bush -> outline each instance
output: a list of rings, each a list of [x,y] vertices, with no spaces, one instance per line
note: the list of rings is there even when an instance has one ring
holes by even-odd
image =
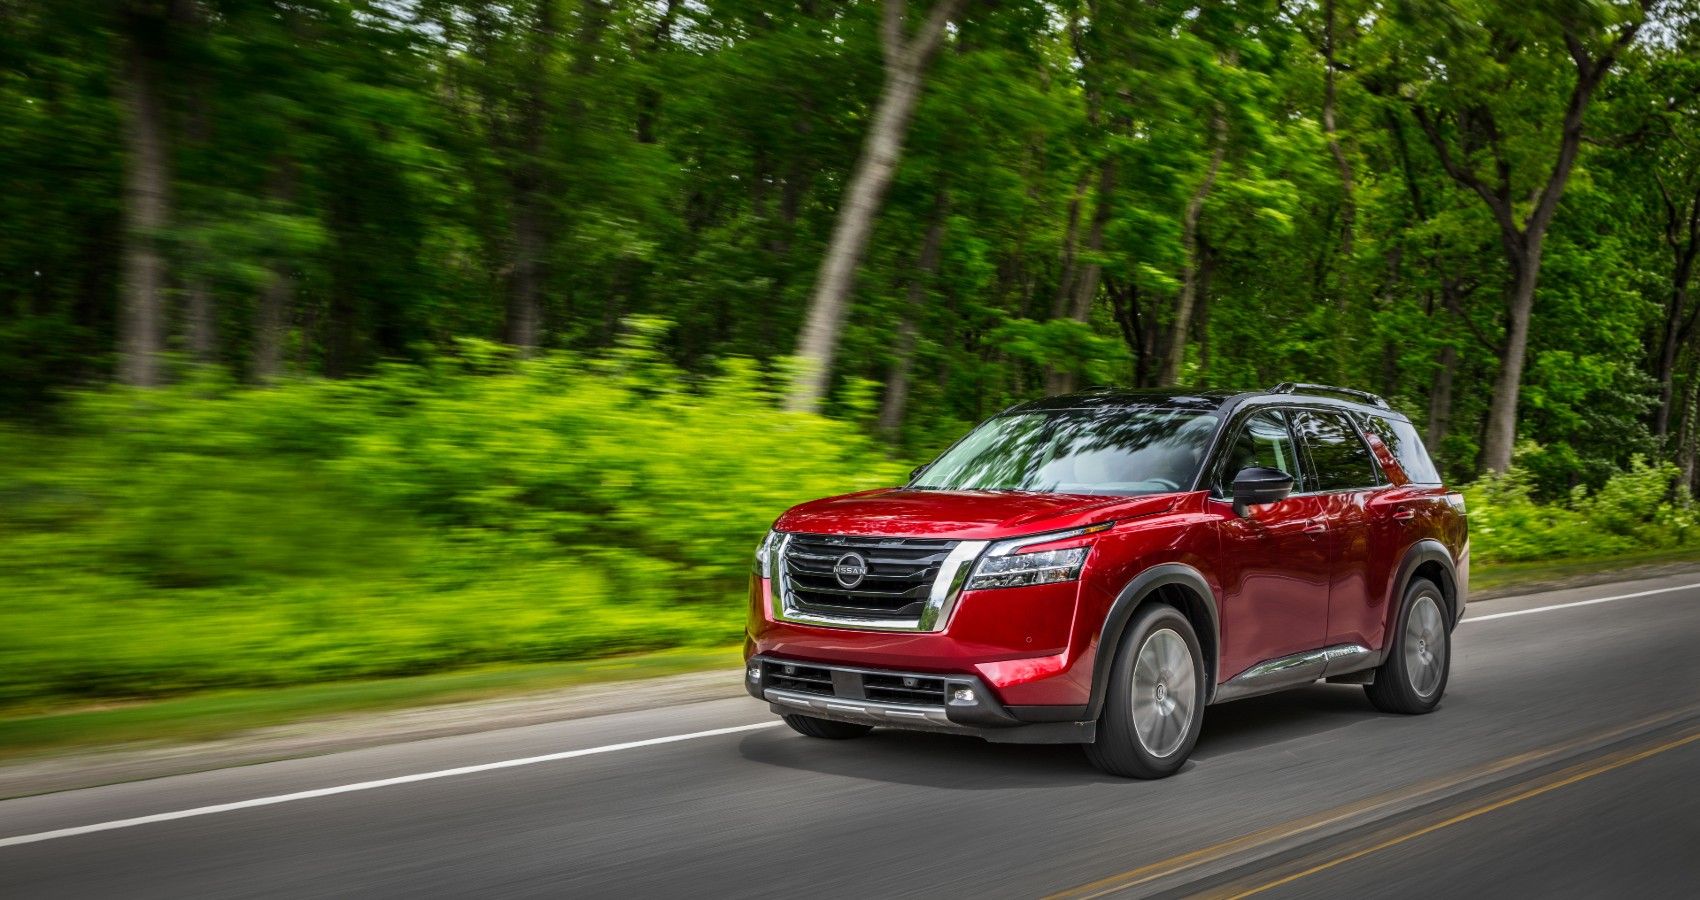
[[[406,674],[474,663],[568,659],[671,646],[732,643],[740,632],[752,550],[778,513],[804,499],[899,482],[905,468],[845,422],[780,411],[761,372],[745,360],[728,361],[719,375],[693,384],[649,350],[650,328],[640,327],[632,341],[602,359],[558,354],[514,364],[493,348],[470,344],[462,358],[346,382],[299,381],[261,390],[208,381],[147,392],[104,390],[71,399],[61,432],[0,430],[0,673],[0,704],[162,694],[202,688],[291,683],[339,677]]]
[[[1686,492],[1671,492],[1678,472],[1670,464],[1651,466],[1635,457],[1629,470],[1611,476],[1600,490],[1592,494],[1578,486],[1564,503],[1542,504],[1534,501],[1531,475],[1518,467],[1501,477],[1487,477],[1464,489],[1469,514],[1472,557],[1477,562],[1503,562],[1613,555],[1644,550],[1672,549],[1694,543],[1697,536],[1695,507]]]
[[[780,411],[768,376],[747,360],[729,360],[717,376],[692,382],[651,350],[660,324],[637,321],[628,342],[600,358],[558,353],[519,363],[495,346],[466,343],[457,357],[341,382],[302,380],[257,390],[211,379],[152,391],[96,390],[69,399],[60,430],[0,429],[0,706],[159,695],[207,688],[287,684],[360,676],[405,675],[479,663],[558,660],[737,640],[754,545],[779,512],[801,500],[900,482],[905,469],[851,423]],[[1486,562],[1611,554],[1690,543],[1697,533],[1687,496],[1669,497],[1672,469],[1636,463],[1591,495],[1579,490],[1564,504],[1537,504],[1523,471],[1467,487],[1475,559]],[[845,406],[866,411],[870,398],[857,394]]]

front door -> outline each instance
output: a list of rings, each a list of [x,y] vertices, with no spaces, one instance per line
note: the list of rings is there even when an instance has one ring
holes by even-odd
[[[1216,497],[1220,499],[1221,560],[1217,570],[1222,581],[1221,636],[1222,645],[1220,678],[1225,681],[1255,664],[1320,647],[1326,631],[1330,575],[1327,522],[1321,496],[1305,489],[1305,474],[1286,412],[1277,409],[1252,412],[1237,425],[1214,474]],[[1248,465],[1274,468],[1295,476],[1294,494],[1281,502],[1248,508],[1244,517],[1231,511],[1233,476]]]
[[[1371,538],[1369,505],[1384,490],[1380,472],[1358,427],[1344,411],[1314,409],[1295,411],[1292,420],[1303,447],[1316,498],[1328,530],[1326,545],[1330,574],[1326,645],[1355,645],[1373,649],[1379,647],[1381,623],[1385,620],[1384,592],[1372,589],[1370,582]]]

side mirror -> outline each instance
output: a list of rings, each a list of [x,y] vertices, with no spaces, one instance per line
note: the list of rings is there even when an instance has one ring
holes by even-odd
[[[1295,481],[1290,474],[1277,469],[1261,467],[1247,467],[1238,472],[1233,483],[1233,508],[1237,515],[1246,516],[1248,507],[1278,502],[1289,497]]]

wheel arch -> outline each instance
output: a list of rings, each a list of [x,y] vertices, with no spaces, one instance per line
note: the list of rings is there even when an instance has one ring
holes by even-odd
[[[1418,577],[1427,578],[1437,584],[1447,605],[1447,614],[1452,628],[1457,626],[1462,610],[1459,593],[1459,581],[1455,563],[1450,552],[1440,541],[1431,538],[1417,541],[1403,557],[1392,582],[1388,605],[1389,613],[1384,633],[1384,642],[1388,639],[1397,623],[1398,609],[1412,580]]]
[[[1220,647],[1220,616],[1215,594],[1207,580],[1199,570],[1183,563],[1163,563],[1144,570],[1121,590],[1106,616],[1094,659],[1091,692],[1087,713],[1087,718],[1096,719],[1101,713],[1115,659],[1125,632],[1137,611],[1149,603],[1161,601],[1177,608],[1188,618],[1197,636],[1205,661],[1206,703],[1215,694]]]

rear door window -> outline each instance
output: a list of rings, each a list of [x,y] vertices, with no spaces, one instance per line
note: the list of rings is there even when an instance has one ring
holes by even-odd
[[[1310,477],[1306,486],[1308,491],[1319,492],[1368,489],[1380,484],[1379,473],[1369,449],[1353,424],[1341,413],[1318,410],[1299,410],[1294,415],[1294,424],[1310,460]]]
[[[1422,442],[1414,425],[1407,421],[1386,419],[1378,416],[1366,416],[1368,429],[1379,437],[1393,455],[1413,485],[1438,485],[1442,483],[1440,475]]]

